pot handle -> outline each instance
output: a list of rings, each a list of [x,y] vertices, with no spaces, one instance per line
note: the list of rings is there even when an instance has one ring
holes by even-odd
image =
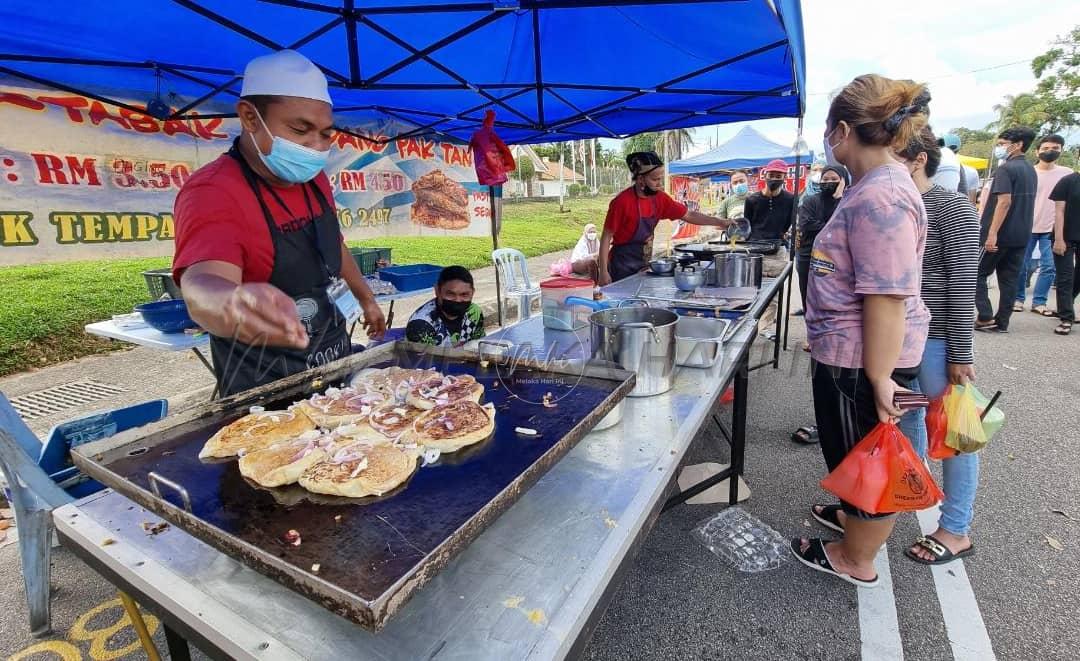
[[[619,308],[627,306],[628,303],[641,303],[643,307],[650,307],[649,303],[646,299],[640,298],[628,298],[620,301],[617,306]]]
[[[618,325],[616,328],[616,332],[620,332],[626,329],[648,329],[652,335],[655,343],[660,343],[660,339],[655,327],[653,324],[646,322],[627,322]]]
[[[574,296],[564,298],[564,304],[572,306],[576,305],[588,307],[595,311],[606,310],[609,306],[606,302],[592,300]]]

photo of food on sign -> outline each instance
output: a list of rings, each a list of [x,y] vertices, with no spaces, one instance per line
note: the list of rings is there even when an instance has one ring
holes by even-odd
[[[403,485],[418,468],[437,462],[442,453],[452,453],[489,439],[495,431],[495,412],[492,405],[481,405],[485,387],[469,375],[445,375],[433,370],[408,370],[392,367],[367,369],[356,375],[347,387],[333,387],[295,403],[282,411],[252,407],[248,414],[219,430],[209,439],[199,455],[200,459],[237,458],[241,474],[254,486],[272,488],[297,484],[311,493],[357,498],[385,495]]]

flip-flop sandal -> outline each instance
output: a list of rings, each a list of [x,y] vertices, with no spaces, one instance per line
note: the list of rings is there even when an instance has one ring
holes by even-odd
[[[1034,307],[1030,311],[1045,317],[1056,317],[1057,313],[1052,311],[1044,305]]]
[[[790,546],[793,554],[798,561],[814,570],[833,575],[850,584],[864,588],[873,588],[878,586],[880,577],[876,576],[870,580],[864,580],[839,572],[832,566],[823,542],[820,538],[812,538],[807,540],[809,544],[806,550],[802,550],[802,539],[792,539]]]
[[[818,523],[827,528],[836,532],[845,533],[844,528],[839,519],[839,513],[841,510],[841,506],[837,504],[832,504],[828,505],[815,505],[810,508],[811,515]],[[820,512],[816,509],[820,507]]]
[[[910,559],[919,564],[935,566],[946,564],[974,553],[974,546],[973,544],[967,548],[956,553],[954,553],[938,540],[931,535],[927,535],[917,539],[915,545],[919,546],[927,551],[934,556],[934,560],[927,560],[919,556],[909,548],[905,549],[904,553]]]
[[[1062,322],[1054,329],[1054,333],[1063,336],[1071,334],[1071,329],[1073,325],[1071,322]]]
[[[1015,303],[1013,306],[1013,311],[1015,312],[1019,312],[1024,310],[1024,305],[1021,303]]]
[[[816,426],[809,425],[801,427],[791,435],[791,440],[798,443],[807,445],[819,443],[819,436]]]

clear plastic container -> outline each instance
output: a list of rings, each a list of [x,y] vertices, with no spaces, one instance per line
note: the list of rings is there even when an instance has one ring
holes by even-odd
[[[557,330],[576,330],[586,327],[592,310],[583,306],[568,306],[565,302],[566,297],[577,297],[592,300],[594,292],[594,282],[590,279],[570,277],[555,277],[540,282],[543,322],[545,327]]]
[[[766,524],[739,507],[730,507],[701,522],[691,533],[712,552],[739,571],[753,573],[775,569],[788,560],[790,556],[788,540]]]

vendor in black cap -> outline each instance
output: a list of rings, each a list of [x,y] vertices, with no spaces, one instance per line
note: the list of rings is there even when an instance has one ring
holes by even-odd
[[[655,152],[636,152],[625,157],[632,176],[633,185],[620,193],[611,201],[600,240],[599,263],[599,284],[604,285],[625,278],[644,269],[652,255],[653,232],[660,219],[682,220],[695,225],[726,227],[732,222],[690,210],[663,192],[664,168],[662,161]]]

